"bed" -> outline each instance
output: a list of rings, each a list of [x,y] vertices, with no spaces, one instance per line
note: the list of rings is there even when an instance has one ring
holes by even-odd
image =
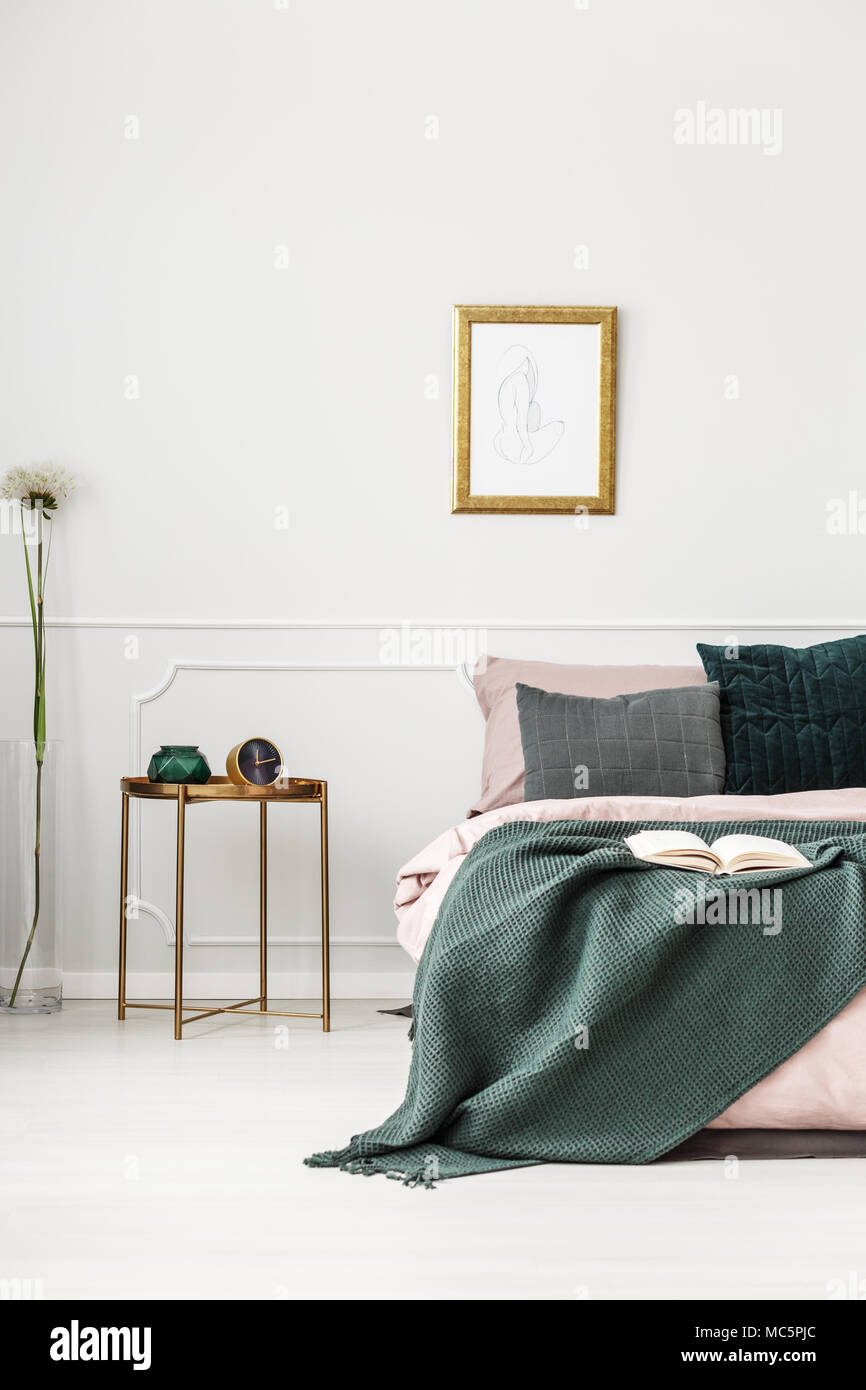
[[[434,1179],[546,1161],[633,1162],[722,1156],[734,1151],[753,1156],[866,1155],[866,731],[866,638],[812,648],[733,650],[731,665],[714,649],[700,649],[703,667],[569,667],[488,657],[476,669],[474,687],[486,724],[481,795],[466,817],[415,854],[398,873],[395,901],[398,941],[419,966],[415,995],[414,1047],[406,1100],[385,1124],[307,1162],[430,1185]],[[636,829],[680,826],[706,834],[746,829],[805,845],[807,867],[778,877],[751,874],[748,881],[786,894],[786,929],[770,949],[753,935],[679,932],[670,904],[683,874],[635,862],[622,839]],[[590,1012],[601,997],[592,1026],[601,1040],[578,1081],[567,1028],[571,999]]]
[[[398,875],[395,902],[398,941],[416,963],[420,960],[448,888],[471,849],[493,828],[515,821],[604,820],[613,823],[640,820],[693,822],[783,820],[862,821],[866,833],[866,789],[852,789],[736,799],[734,810],[725,796],[674,800],[667,798],[617,798],[544,801],[506,806],[463,821],[441,835],[404,865]],[[852,1001],[797,1053],[711,1122],[710,1129],[863,1130],[866,1154],[866,990],[861,990]]]

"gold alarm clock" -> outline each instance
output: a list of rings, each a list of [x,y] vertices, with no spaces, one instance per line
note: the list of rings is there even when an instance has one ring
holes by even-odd
[[[262,738],[250,738],[240,743],[231,749],[226,758],[226,771],[230,781],[239,785],[265,786],[274,784],[281,776],[283,760],[280,751],[272,741]]]

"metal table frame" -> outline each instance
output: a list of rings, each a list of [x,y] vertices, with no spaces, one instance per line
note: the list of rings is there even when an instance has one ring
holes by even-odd
[[[330,1031],[329,903],[328,870],[328,817],[327,782],[318,779],[288,778],[274,786],[262,787],[234,784],[226,777],[213,777],[203,785],[152,783],[145,777],[121,778],[122,810],[118,1008],[118,1019],[123,1021],[129,1008],[173,1011],[175,1040],[181,1040],[185,1025],[218,1014],[251,1014],[258,1016],[321,1018],[324,1032]],[[260,995],[229,1005],[204,1009],[183,1002],[183,935],[184,917],[185,819],[187,807],[207,802],[256,802],[259,806],[260,869],[259,876],[259,951]],[[267,883],[267,816],[269,803],[318,803],[320,810],[322,973],[322,1010],[318,1014],[268,1010],[267,954],[268,898]],[[175,915],[175,983],[173,1004],[132,1002],[126,998],[129,835],[130,798],[177,802],[176,910]]]

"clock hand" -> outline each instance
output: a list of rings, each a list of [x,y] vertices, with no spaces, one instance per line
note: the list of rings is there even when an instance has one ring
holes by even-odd
[[[262,760],[256,758],[255,763],[256,766],[263,765],[277,761],[277,757],[273,757],[268,759]]]

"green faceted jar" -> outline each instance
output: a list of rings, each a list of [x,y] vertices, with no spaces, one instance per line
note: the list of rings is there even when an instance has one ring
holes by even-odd
[[[211,773],[209,762],[196,745],[162,745],[151,759],[148,768],[148,778],[150,782],[177,784],[204,784],[209,780]]]

